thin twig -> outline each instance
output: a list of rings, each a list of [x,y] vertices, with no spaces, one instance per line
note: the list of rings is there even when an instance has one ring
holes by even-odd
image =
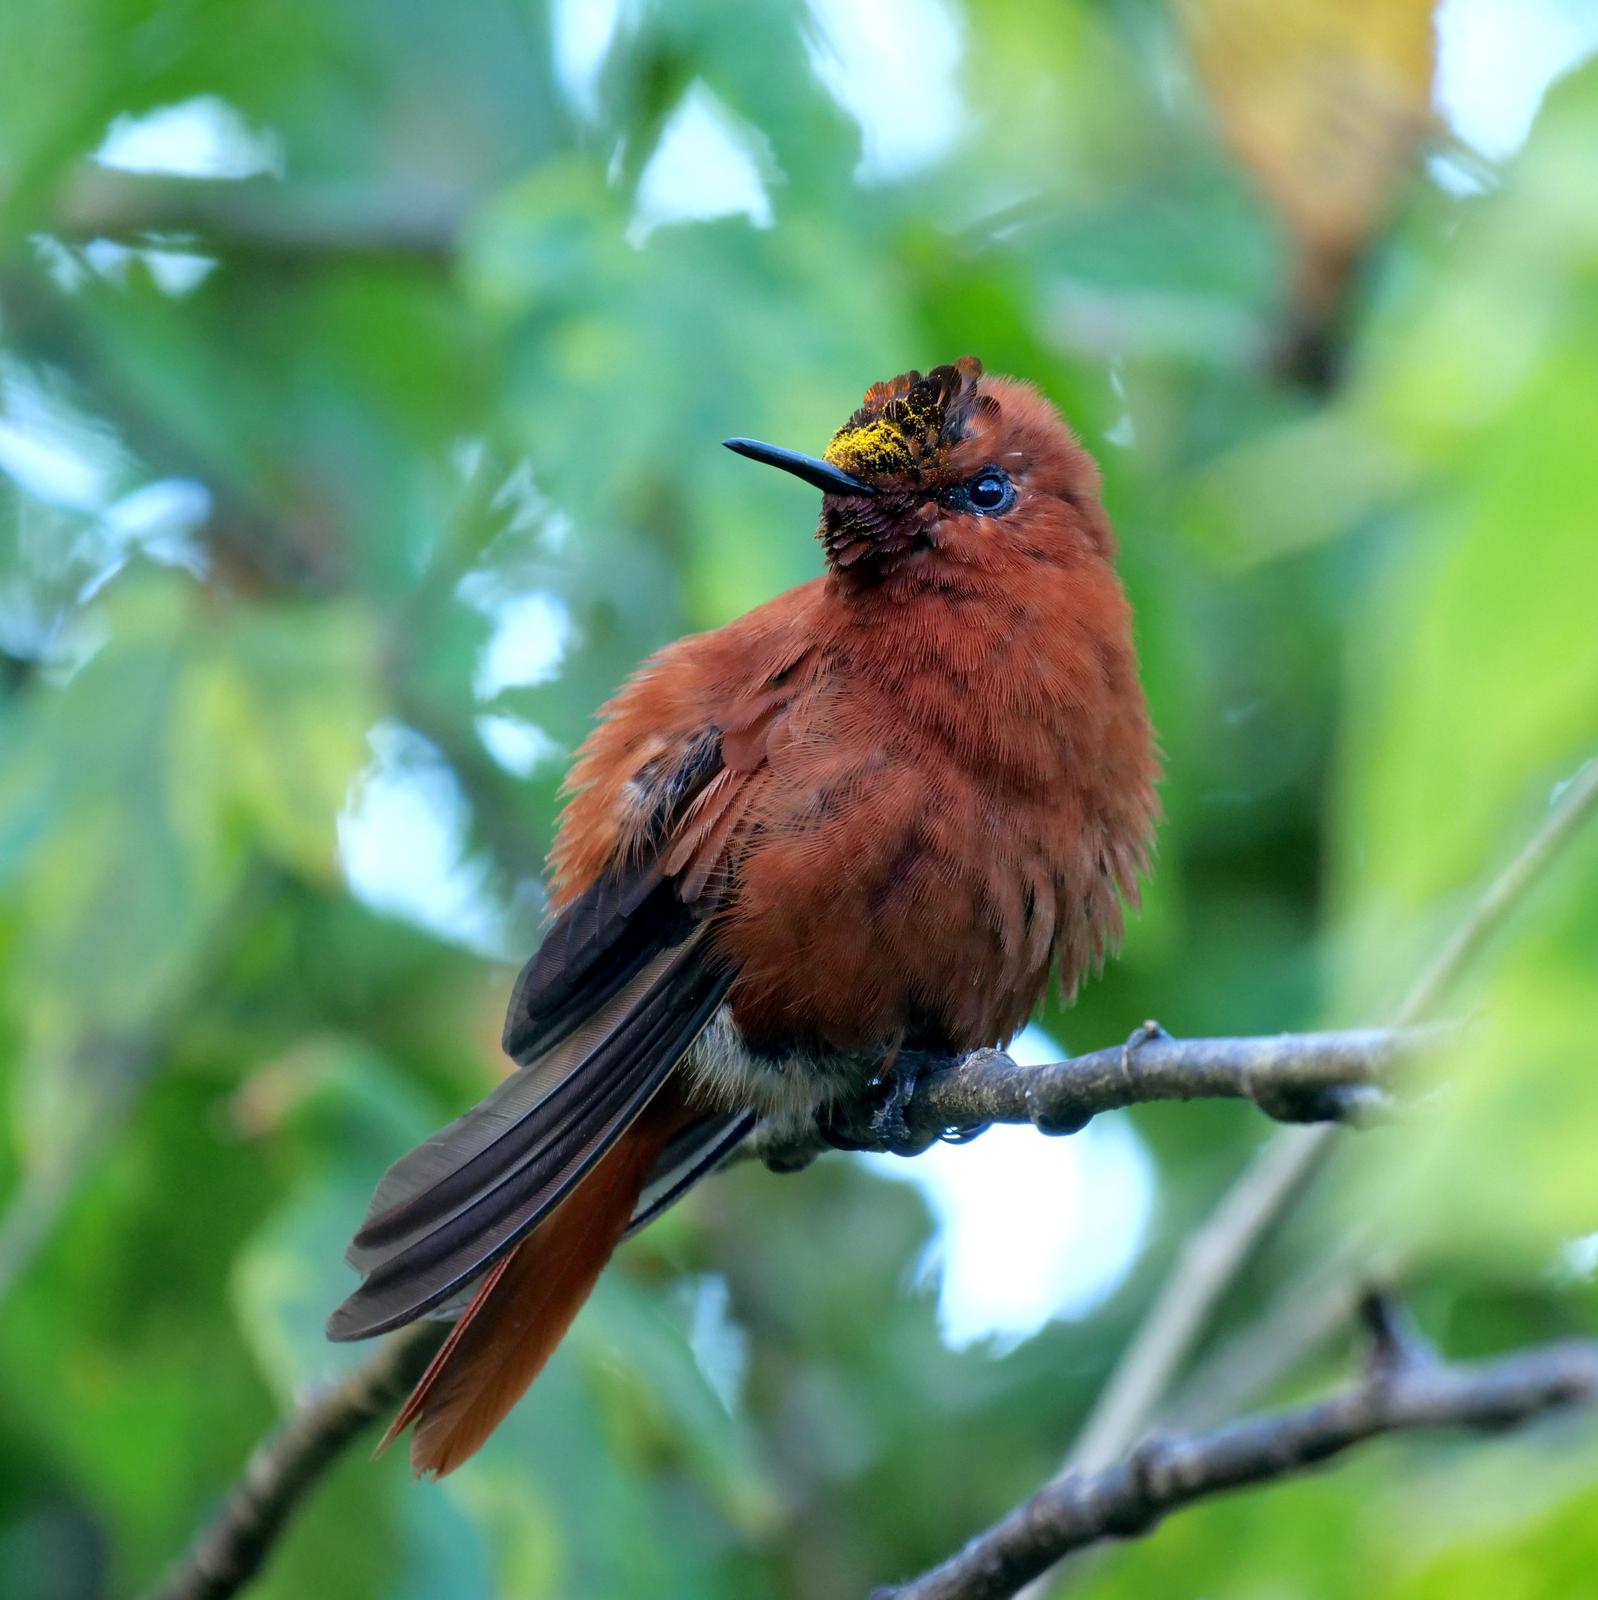
[[[54,230],[71,241],[102,236],[139,240],[194,234],[203,248],[245,250],[261,254],[298,256],[346,253],[400,255],[446,261],[454,256],[469,206],[461,195],[408,183],[396,188],[367,184],[299,184],[289,188],[265,178],[239,181],[144,175],[90,167],[79,173],[65,194]]]
[[[873,1600],[1005,1600],[1066,1555],[1104,1541],[1146,1535],[1167,1514],[1219,1494],[1300,1474],[1364,1442],[1395,1432],[1465,1427],[1498,1430],[1528,1421],[1547,1411],[1592,1402],[1598,1395],[1598,1341],[1548,1345],[1477,1365],[1448,1365],[1420,1356],[1403,1340],[1384,1339],[1361,1381],[1317,1404],[1267,1414],[1204,1434],[1149,1440],[1121,1462],[1097,1472],[1074,1471],[1052,1482],[966,1545],[957,1555],[908,1584],[876,1590]]]
[[[1273,1304],[1185,1372],[1178,1390],[1160,1406],[1165,1424],[1186,1431],[1209,1427],[1248,1408],[1335,1339],[1358,1305],[1363,1282],[1373,1275],[1390,1281],[1402,1274],[1403,1258],[1375,1251],[1368,1233],[1360,1231],[1314,1263],[1275,1297]]]
[[[442,1322],[417,1322],[384,1342],[371,1357],[345,1379],[301,1407],[254,1451],[238,1483],[153,1596],[151,1600],[221,1600],[238,1592],[253,1577],[301,1502],[347,1447],[368,1425],[394,1407],[417,1381],[449,1329]]]
[[[1587,761],[1568,782],[1528,843],[1498,876],[1409,991],[1392,1018],[1394,1027],[1409,1027],[1432,1012],[1500,923],[1532,886],[1598,806],[1598,756]]]
[[[1338,1126],[1329,1123],[1307,1130],[1285,1130],[1270,1139],[1188,1240],[1135,1338],[1116,1367],[1083,1428],[1064,1470],[1100,1466],[1123,1455],[1144,1431],[1160,1400],[1234,1284],[1242,1277],[1275,1228],[1318,1174],[1337,1142]],[[1395,1013],[1394,1027],[1410,1027],[1433,1010],[1492,933],[1598,805],[1598,758],[1578,771],[1520,852],[1496,878],[1409,991]]]

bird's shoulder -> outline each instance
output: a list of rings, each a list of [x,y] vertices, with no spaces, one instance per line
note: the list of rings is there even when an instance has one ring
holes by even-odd
[[[577,753],[566,782],[567,802],[551,855],[557,909],[620,860],[668,852],[688,819],[703,820],[708,790],[726,791],[732,779],[753,775],[764,766],[772,740],[793,704],[807,695],[825,675],[829,639],[826,579],[816,579],[783,593],[718,629],[685,636],[649,656],[600,710],[595,727]]]

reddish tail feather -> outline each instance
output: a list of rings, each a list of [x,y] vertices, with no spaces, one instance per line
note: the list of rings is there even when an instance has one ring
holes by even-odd
[[[541,1371],[589,1294],[625,1231],[640,1196],[669,1140],[691,1115],[669,1082],[566,1200],[488,1274],[378,1446],[379,1454],[414,1422],[411,1462],[417,1474],[449,1474],[477,1451]]]

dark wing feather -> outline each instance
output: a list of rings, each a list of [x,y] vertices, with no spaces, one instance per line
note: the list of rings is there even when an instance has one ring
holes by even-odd
[[[600,1009],[662,949],[681,941],[693,927],[693,918],[656,861],[639,870],[607,872],[560,913],[537,950],[519,974],[509,1003],[503,1037],[504,1050],[520,1065],[529,1065]]]
[[[671,1140],[650,1178],[629,1221],[625,1237],[630,1237],[662,1214],[702,1178],[707,1176],[732,1154],[754,1128],[758,1119],[756,1112],[709,1113],[682,1130]]]
[[[514,985],[503,1034],[503,1049],[521,1065],[527,1065],[604,1005],[658,951],[683,939],[694,924],[694,914],[684,902],[694,899],[672,882],[665,852],[681,820],[720,772],[722,757],[720,731],[708,726],[672,755],[653,757],[633,779],[636,833],[631,845],[618,844],[618,859],[562,910]]]
[[[713,1015],[730,985],[730,976],[711,967],[697,934],[652,962],[644,992],[618,995],[603,1018],[583,1030],[585,1053],[557,1086],[521,1110],[518,1079],[537,1076],[537,1068],[516,1075],[479,1107],[398,1165],[424,1158],[427,1171],[442,1166],[445,1175],[384,1212],[373,1214],[357,1236],[350,1257],[368,1273],[365,1281],[334,1313],[327,1330],[332,1339],[357,1339],[383,1332],[423,1315],[500,1258],[560,1202],[645,1106]],[[464,1159],[450,1159],[452,1134]]]
[[[721,734],[709,727],[670,762],[652,761],[633,779],[640,830],[631,841],[619,841],[615,864],[562,909],[514,987],[503,1042],[520,1068],[477,1106],[397,1162],[383,1178],[347,1256],[366,1280],[335,1312],[327,1328],[332,1339],[356,1339],[383,1332],[458,1300],[461,1288],[496,1263],[563,1199],[637,1117],[716,1011],[732,980],[710,962],[702,918],[712,907],[699,901],[725,809],[743,786],[721,783]],[[671,859],[690,815],[695,852],[707,859],[687,894]],[[652,1215],[691,1182],[665,1165],[644,1204]],[[709,1168],[689,1162],[691,1177]]]

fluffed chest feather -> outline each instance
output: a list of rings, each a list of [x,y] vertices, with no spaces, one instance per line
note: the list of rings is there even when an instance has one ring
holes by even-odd
[[[1079,924],[1114,913],[1114,894],[1099,895],[1098,841],[1104,826],[1074,768],[1069,698],[1040,683],[1023,647],[990,638],[989,657],[909,650],[876,671],[858,659],[796,700],[769,746],[770,781],[751,818],[722,937],[740,973],[729,1001],[742,1034],[758,1051],[871,1052],[904,1041],[924,1048],[959,1050],[999,1041],[1019,1027],[1045,987],[1054,957],[1069,949],[1075,971],[1104,939]]]

